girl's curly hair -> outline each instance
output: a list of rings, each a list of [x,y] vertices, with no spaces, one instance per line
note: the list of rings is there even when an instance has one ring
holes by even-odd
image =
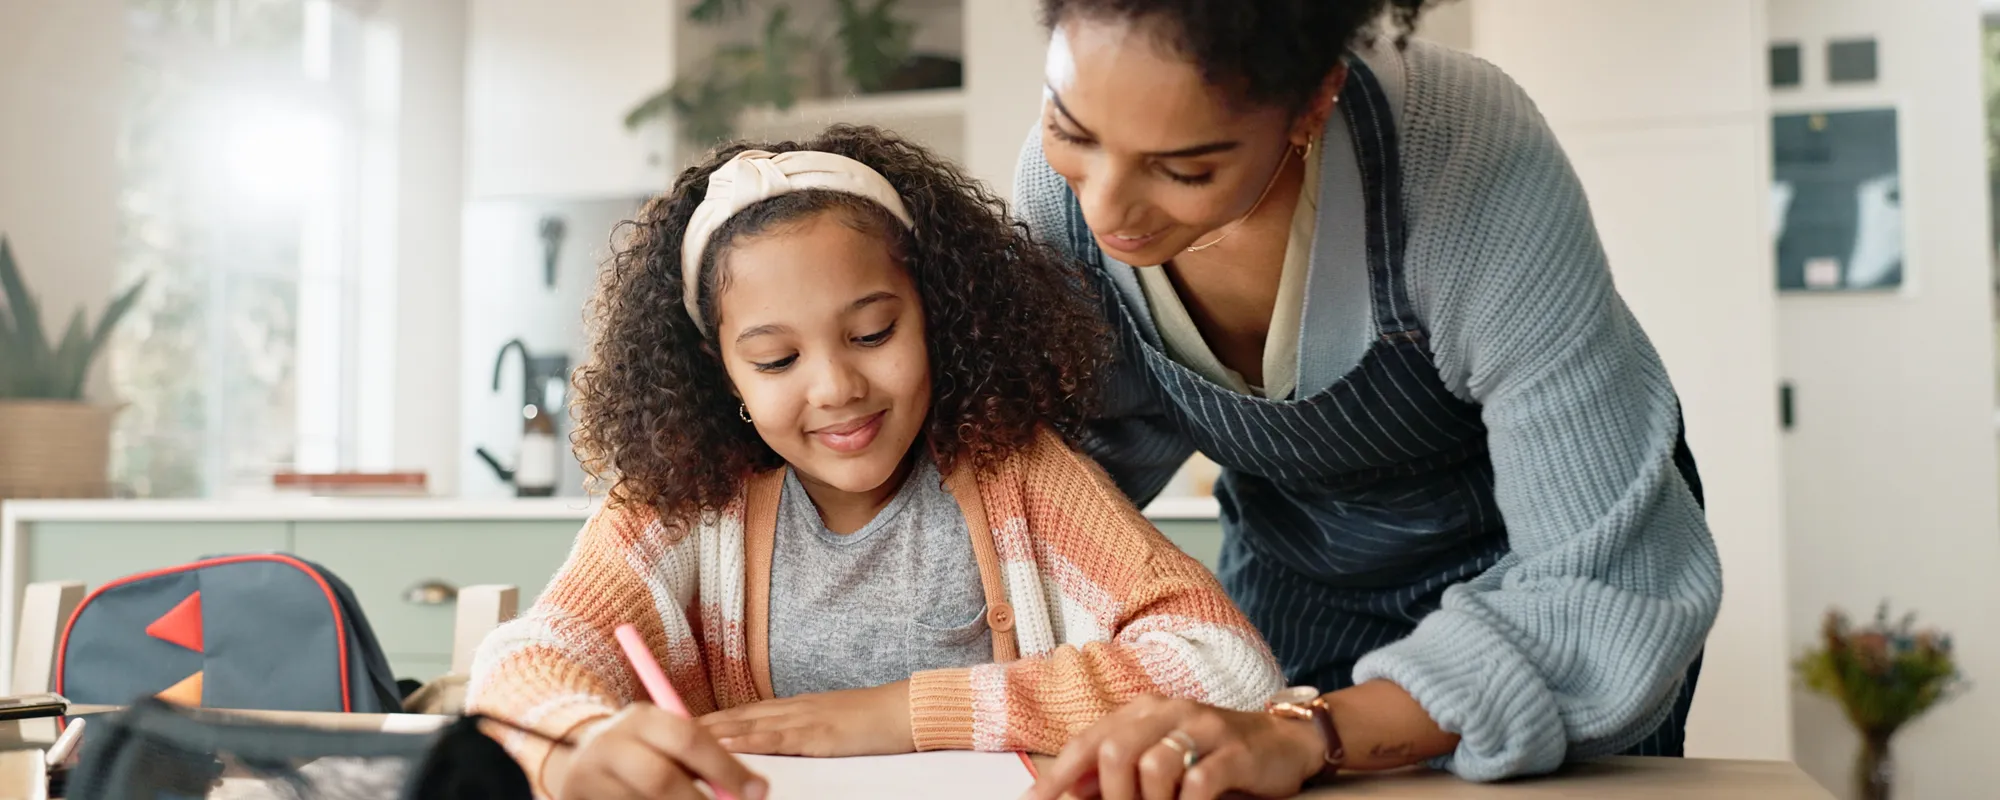
[[[1007,218],[1004,203],[943,158],[888,131],[837,124],[807,142],[727,144],[679,175],[670,193],[650,200],[635,220],[620,224],[623,240],[602,273],[587,315],[592,329],[591,358],[575,373],[574,443],[585,467],[612,504],[639,503],[668,516],[684,517],[729,504],[748,475],[783,463],[748,424],[743,424],[713,337],[715,298],[727,279],[716,267],[732,243],[822,213],[843,214],[845,223],[890,237],[890,250],[909,269],[921,298],[932,379],[931,405],[921,441],[946,474],[962,465],[987,469],[1030,444],[1042,423],[1072,437],[1089,412],[1096,390],[1092,379],[1111,352],[1099,297],[1081,266],[1031,238],[1025,226]],[[773,197],[740,211],[712,237],[699,269],[701,328],[684,311],[681,251],[686,225],[706,193],[708,176],[737,154],[750,148],[776,152],[811,150],[843,154],[877,170],[897,189],[915,224],[909,231],[876,205],[833,192],[809,191]]]

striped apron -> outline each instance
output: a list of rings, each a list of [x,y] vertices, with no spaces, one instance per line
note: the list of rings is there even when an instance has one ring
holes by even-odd
[[[1320,392],[1300,398],[1274,400],[1244,395],[1216,385],[1172,359],[1107,280],[1100,288],[1118,332],[1122,381],[1157,396],[1174,430],[1223,468],[1215,490],[1225,537],[1218,573],[1228,592],[1269,641],[1292,685],[1309,684],[1327,691],[1349,686],[1354,665],[1365,654],[1409,635],[1422,617],[1438,608],[1444,589],[1490,569],[1508,550],[1505,524],[1493,494],[1494,477],[1479,406],[1457,398],[1444,384],[1432,358],[1427,333],[1406,291],[1403,259],[1405,224],[1396,132],[1385,94],[1373,74],[1360,59],[1349,59],[1350,75],[1339,104],[1353,138],[1365,193],[1367,263],[1377,336],[1356,368]],[[1627,754],[1681,756],[1684,727],[1701,661],[1696,658],[1667,722]],[[1099,253],[1080,209],[1071,196],[1072,252]],[[1682,433],[1674,461],[1699,502],[1701,485]]]

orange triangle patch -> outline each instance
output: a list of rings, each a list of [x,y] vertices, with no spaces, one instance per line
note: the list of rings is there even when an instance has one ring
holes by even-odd
[[[156,695],[159,700],[174,704],[189,707],[201,707],[204,683],[203,672],[198,671]]]
[[[146,627],[145,632],[151,636],[199,653],[203,651],[203,634],[200,592],[196,590],[168,612]]]

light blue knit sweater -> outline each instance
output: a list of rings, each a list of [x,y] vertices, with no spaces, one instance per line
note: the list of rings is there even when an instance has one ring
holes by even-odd
[[[1719,609],[1722,586],[1718,556],[1701,510],[1670,461],[1679,425],[1676,396],[1656,352],[1615,290],[1581,185],[1538,111],[1518,86],[1491,64],[1446,48],[1415,41],[1402,53],[1386,46],[1361,51],[1396,105],[1408,218],[1407,279],[1444,382],[1457,396],[1480,405],[1511,551],[1496,567],[1451,590],[1411,636],[1365,656],[1354,670],[1356,682],[1386,677],[1410,691],[1440,725],[1463,736],[1458,750],[1435,764],[1468,779],[1487,780],[1551,770],[1568,760],[1618,753],[1665,720],[1687,664],[1701,647]],[[1332,284],[1352,290],[1310,296],[1301,344],[1299,397],[1336,381],[1358,363],[1372,332],[1365,270]],[[1065,185],[1041,156],[1038,132],[1030,136],[1016,177],[1016,211],[1045,241],[1067,247]],[[1321,199],[1319,237],[1340,236],[1358,226],[1359,183]],[[1315,261],[1313,269],[1364,269],[1358,235],[1346,255]],[[1099,264],[1101,253],[1073,254]]]

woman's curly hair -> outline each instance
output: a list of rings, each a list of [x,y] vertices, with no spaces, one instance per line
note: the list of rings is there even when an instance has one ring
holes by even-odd
[[[1141,22],[1160,26],[1158,30],[1174,50],[1194,62],[1210,84],[1240,91],[1252,104],[1302,108],[1342,58],[1348,46],[1373,33],[1386,13],[1395,27],[1399,45],[1414,28],[1424,9],[1440,0],[1041,0],[1042,24],[1050,28],[1073,16]]]
[[[678,176],[670,193],[652,200],[620,230],[623,240],[604,269],[587,315],[592,329],[591,358],[575,373],[574,443],[585,467],[612,504],[639,503],[670,517],[727,506],[749,475],[783,462],[741,418],[713,336],[716,295],[728,282],[716,266],[733,243],[821,213],[842,213],[844,223],[889,237],[890,250],[912,274],[923,310],[932,381],[930,410],[920,439],[945,473],[964,465],[987,469],[1030,444],[1043,423],[1071,437],[1092,409],[1093,377],[1109,356],[1109,337],[1098,296],[1081,266],[1032,239],[1024,225],[1010,221],[1003,202],[947,161],[897,135],[870,127],[835,125],[808,142],[727,144]],[[876,204],[827,190],[791,193],[762,201],[733,216],[709,241],[699,272],[701,327],[684,310],[681,250],[687,223],[706,194],[708,176],[738,153],[751,148],[775,152],[810,150],[842,154],[876,169],[896,188],[915,224],[909,231]]]

